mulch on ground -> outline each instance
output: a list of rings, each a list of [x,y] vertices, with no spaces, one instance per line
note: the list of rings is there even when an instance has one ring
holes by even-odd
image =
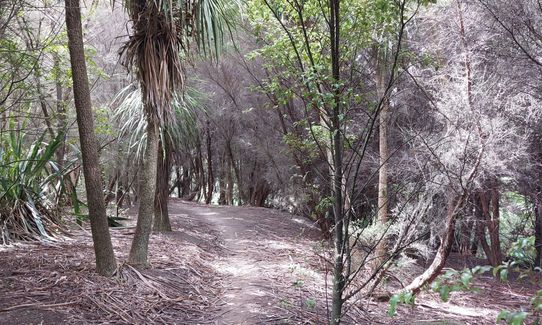
[[[243,300],[226,298],[237,290],[251,289],[261,296],[247,297],[247,302],[259,305],[264,313],[261,317],[248,318],[243,324],[324,324],[327,316],[326,287],[330,290],[330,268],[326,261],[329,257],[320,237],[311,230],[299,232],[300,220],[271,209],[216,207],[211,210],[222,216],[219,228],[211,215],[206,219],[174,210],[172,216],[173,233],[152,234],[150,252],[151,268],[139,270],[122,263],[115,277],[109,278],[99,277],[94,271],[92,242],[88,230],[74,230],[72,235],[49,242],[20,243],[13,246],[0,248],[0,324],[229,324],[226,319],[237,319],[229,316],[241,309],[230,304]],[[416,307],[400,306],[394,319],[387,316],[388,303],[362,300],[348,305],[349,312],[344,322],[348,324],[494,324],[497,314],[502,310],[528,310],[531,296],[539,289],[538,283],[515,279],[510,282],[501,282],[488,275],[479,277],[474,282],[479,291],[451,293],[449,302],[443,303],[435,292],[425,291],[416,298]],[[111,231],[118,261],[126,261],[134,229],[124,228]],[[237,265],[224,265],[233,261],[242,262],[243,256],[258,272],[247,275],[247,286],[241,286],[244,275],[235,276]],[[461,269],[463,261],[455,255],[450,261],[449,266]],[[238,249],[230,244],[238,235],[244,246]],[[187,207],[196,211],[201,208],[196,204],[187,204],[176,208]],[[484,261],[470,261],[476,265]],[[234,275],[223,274],[224,269]]]

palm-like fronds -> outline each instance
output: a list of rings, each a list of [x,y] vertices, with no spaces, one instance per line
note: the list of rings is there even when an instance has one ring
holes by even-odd
[[[54,154],[61,144],[64,135],[60,134],[48,144],[44,142],[45,132],[26,150],[25,145],[25,136],[15,131],[14,126],[0,147],[0,243],[6,244],[14,240],[28,240],[42,238],[49,238],[52,234],[51,229],[58,225],[59,221],[56,206],[59,185],[63,175],[54,162]]]
[[[124,64],[135,72],[141,84],[142,95],[145,105],[144,110],[148,117],[156,124],[167,123],[174,117],[170,109],[175,95],[184,88],[184,72],[185,58],[190,47],[190,40],[194,39],[204,52],[209,52],[212,44],[216,53],[223,40],[224,29],[229,23],[227,15],[232,11],[227,9],[235,2],[220,0],[168,0],[128,0],[125,4],[133,23],[133,33],[128,41],[121,50],[124,60]]]
[[[175,94],[184,91],[184,75],[185,59],[190,49],[190,41],[194,40],[204,52],[218,51],[219,47],[223,40],[224,30],[231,25],[232,13],[231,8],[238,6],[238,1],[213,0],[126,0],[125,5],[133,22],[133,33],[121,51],[124,64],[135,72],[141,84],[142,95],[145,105],[144,110],[148,117],[156,124],[169,123],[174,116],[170,110]]]
[[[159,132],[162,143],[171,143],[173,151],[180,151],[186,148],[191,148],[197,136],[196,110],[201,109],[201,103],[199,94],[193,89],[188,89],[182,98],[178,95],[173,97],[172,104],[172,111],[175,117],[167,123],[160,126]],[[133,153],[140,159],[145,151],[147,121],[143,117],[143,105],[141,93],[141,88],[135,85],[129,85],[119,92],[114,102],[117,106],[114,118],[121,125],[119,135],[119,137],[128,137],[129,150]]]
[[[136,67],[135,72],[141,84],[142,94],[145,103],[144,112],[157,124],[170,119],[169,110],[174,90],[183,87],[184,83],[183,65],[181,59],[179,49],[182,43],[181,35],[177,31],[176,23],[170,19],[164,11],[160,9],[154,1],[133,1],[131,12],[134,25],[132,34],[122,50],[124,57],[124,64],[128,67]]]

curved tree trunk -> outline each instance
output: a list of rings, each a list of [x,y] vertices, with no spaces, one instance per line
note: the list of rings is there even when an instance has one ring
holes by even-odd
[[[166,232],[172,230],[169,217],[168,206],[168,201],[170,192],[169,187],[169,180],[171,168],[171,156],[170,147],[166,141],[165,147],[160,140],[158,147],[157,158],[157,166],[156,187],[154,203],[154,221],[153,230],[157,232]]]
[[[446,229],[444,234],[441,239],[441,243],[437,251],[437,253],[431,265],[426,270],[426,271],[416,278],[407,286],[400,291],[408,292],[409,291],[416,294],[426,285],[436,279],[444,267],[451,250],[454,239],[456,218],[457,214],[463,205],[464,198],[455,198],[450,201],[448,206],[446,220]]]
[[[74,96],[83,162],[83,167],[92,235],[96,259],[96,267],[97,273],[107,276],[113,275],[116,270],[116,262],[110,236],[104,200],[97,141],[94,132],[94,124],[84,51],[81,20],[81,13],[79,0],[65,0],[66,12],[66,22],[68,34],[68,42],[72,71]]]
[[[139,187],[139,207],[138,216],[135,234],[132,244],[129,257],[129,263],[138,266],[147,266],[148,247],[149,239],[152,228],[154,209],[154,202],[156,182],[158,143],[158,130],[152,118],[148,118],[147,139],[143,168],[140,172]]]

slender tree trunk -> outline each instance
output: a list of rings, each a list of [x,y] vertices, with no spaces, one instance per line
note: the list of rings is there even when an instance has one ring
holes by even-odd
[[[536,197],[533,201],[534,205],[535,223],[535,246],[537,254],[536,255],[535,266],[541,267],[542,251],[542,201]]]
[[[148,263],[147,259],[148,255],[148,247],[150,234],[152,229],[154,209],[154,202],[156,182],[158,143],[158,131],[157,127],[152,119],[148,119],[147,134],[147,140],[145,154],[145,158],[143,162],[143,166],[140,172],[139,187],[139,208],[135,234],[131,247],[129,258],[129,263],[133,265],[146,267]]]
[[[229,205],[233,205],[233,193],[234,183],[232,175],[231,167],[232,163],[231,159],[229,155],[227,155],[226,160],[225,179],[226,177],[226,204]]]
[[[441,237],[441,243],[437,251],[437,253],[431,265],[426,270],[426,271],[416,278],[401,291],[409,292],[409,291],[415,294],[419,293],[424,286],[432,282],[440,273],[444,267],[452,247],[455,233],[455,229],[456,217],[463,204],[464,198],[454,198],[449,202],[447,210],[445,234]]]
[[[331,136],[333,163],[332,183],[333,205],[333,210],[335,227],[334,231],[335,253],[333,273],[333,281],[332,304],[330,324],[335,325],[340,324],[342,316],[343,296],[345,286],[344,263],[345,249],[349,244],[344,227],[348,226],[344,219],[343,182],[342,158],[343,154],[340,113],[341,115],[341,108],[340,104],[341,100],[338,87],[335,87],[333,91],[334,100],[331,115],[332,126],[330,130]],[[340,0],[330,0],[330,21],[329,21],[331,45],[331,68],[333,83],[340,84],[340,24],[339,20],[340,16]]]
[[[205,200],[207,195],[206,188],[205,174],[203,166],[203,157],[201,147],[201,142],[199,138],[198,139],[197,150],[197,154],[195,160],[195,170],[197,174],[196,178],[197,182],[197,192],[196,201],[200,201],[203,196]]]
[[[67,117],[66,106],[64,101],[63,90],[62,84],[60,79],[60,75],[57,75],[55,79],[56,97],[56,103],[57,125],[57,134],[62,132],[66,135],[66,130],[68,126]],[[62,139],[62,143],[56,153],[57,164],[60,170],[63,169],[66,150],[65,137]],[[60,69],[60,61],[58,53],[54,53],[53,58],[55,69]]]
[[[489,224],[488,228],[491,241],[492,249],[496,264],[498,265],[502,264],[502,255],[500,241],[500,195],[498,183],[498,179],[494,178],[491,183],[490,197],[491,197],[492,212],[490,216]]]
[[[177,194],[178,198],[182,198],[182,180],[179,166],[176,166],[175,169],[176,180],[177,190]]]
[[[104,200],[97,141],[94,132],[94,125],[84,50],[81,21],[81,12],[79,0],[65,0],[66,14],[66,23],[68,34],[68,43],[72,72],[74,96],[82,155],[90,221],[96,259],[96,270],[101,275],[110,276],[116,272],[116,262],[110,236],[106,211]]]
[[[183,198],[189,196],[190,194],[191,179],[192,175],[190,174],[189,167],[187,167],[183,166],[183,173],[182,180],[183,178],[182,189],[182,196]]]
[[[57,130],[57,134],[63,133],[63,137],[61,141],[61,145],[55,153],[58,169],[62,171],[64,169],[64,165],[66,153],[66,138],[68,127],[67,107],[66,104],[68,97],[64,98],[63,86],[59,75],[58,73],[55,79],[56,97]],[[63,199],[66,202],[70,202],[72,195],[76,190],[70,181],[69,176],[65,175],[62,180],[62,186],[64,190]],[[55,52],[53,55],[54,67],[60,72],[60,61],[59,54]],[[76,205],[79,203],[73,202],[71,203]]]
[[[500,246],[499,223],[499,193],[497,187],[496,182],[491,182],[487,191],[480,191],[479,196],[482,213],[483,223],[480,240],[484,248],[487,258],[491,265],[496,266],[502,264],[502,258]],[[485,229],[487,226],[490,241],[489,246],[485,237]]]
[[[387,85],[386,75],[387,65],[387,50],[379,50],[377,56],[377,92],[378,96],[382,101],[379,114],[379,175],[378,190],[378,224],[385,225],[388,221],[388,216],[389,212],[388,203],[389,198],[388,193],[388,162],[389,158],[388,141],[389,107],[389,101],[386,95]],[[373,269],[379,268],[382,263],[386,260],[388,249],[388,243],[385,232],[376,248],[376,257],[373,265]]]
[[[156,187],[154,205],[154,221],[153,230],[157,232],[167,232],[172,230],[169,217],[168,206],[168,201],[170,192],[169,189],[169,180],[171,168],[171,154],[169,146],[167,142],[163,145],[162,141],[159,141],[156,183]]]
[[[226,161],[225,154],[222,154],[220,167],[219,186],[219,204],[222,205],[226,205],[227,203],[226,197],[227,189],[226,169]]]
[[[214,182],[215,182],[214,178],[212,162],[212,140],[210,130],[210,123],[207,119],[207,134],[206,138],[207,154],[207,187],[206,204],[210,204],[212,199],[212,197],[214,190]]]
[[[230,140],[226,142],[227,155],[228,154],[230,165],[230,173],[232,169],[237,182],[239,202],[239,205],[241,205],[248,201],[244,191],[243,184],[241,177],[240,167],[236,164],[233,154],[233,151],[231,147],[231,140]],[[233,192],[233,186],[235,182],[232,178],[231,180],[232,194]]]

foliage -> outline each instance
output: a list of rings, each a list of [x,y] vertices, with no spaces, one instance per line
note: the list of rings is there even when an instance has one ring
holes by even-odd
[[[453,269],[449,269],[442,275],[437,278],[431,285],[431,289],[435,292],[439,293],[440,298],[446,303],[448,301],[450,293],[456,291],[475,291],[476,289],[471,282],[475,276],[483,274],[491,270],[491,266],[477,266],[471,269],[467,268],[461,271],[458,271]]]
[[[532,235],[532,231],[534,228],[533,220],[534,220],[532,213],[533,209],[529,203],[527,197],[515,191],[507,191],[502,193],[501,200],[500,230],[502,247],[503,251],[510,253],[510,251],[517,243],[522,238],[526,238]]]
[[[397,307],[400,304],[414,305],[415,303],[415,295],[411,292],[400,292],[402,293],[395,294],[391,297],[389,302],[388,313],[387,311],[388,316],[393,317],[396,315]]]
[[[509,259],[501,264],[493,268],[493,275],[498,278],[503,282],[508,280],[508,276],[511,271],[518,273],[520,279],[527,277],[531,274],[533,270],[532,268],[536,255],[536,250],[534,245],[535,241],[534,235],[530,237],[520,238],[515,242],[514,242],[508,252]]]
[[[514,263],[524,266],[533,266],[536,258],[535,238],[533,235],[528,237],[520,237],[517,241],[513,242],[507,254]]]
[[[498,315],[496,321],[496,322],[505,321],[507,324],[512,325],[522,325],[527,317],[529,313],[523,311],[517,312],[501,311]]]
[[[508,281],[508,275],[511,270],[519,274],[519,279],[526,278],[541,272],[542,271],[539,267],[532,269],[533,255],[537,255],[534,249],[534,237],[529,237],[525,238],[521,238],[513,244],[508,253],[511,259],[493,269],[493,275],[498,276],[501,281]],[[542,308],[542,290],[539,290],[531,299],[530,311],[528,312],[523,310],[517,311],[502,310],[497,317],[497,322],[501,321],[505,321],[507,324],[516,325],[524,324],[524,322],[529,316],[538,314]]]
[[[129,85],[119,92],[113,103],[118,103],[114,117],[120,124],[120,129],[118,135],[119,139],[126,137],[128,138],[128,152],[134,152],[139,161],[145,151],[147,122],[143,115],[144,113],[140,87]],[[181,151],[186,148],[191,148],[196,140],[197,129],[196,112],[201,109],[201,95],[193,89],[188,89],[184,96],[176,95],[172,103],[174,117],[160,127],[160,137],[163,141],[167,139],[172,145],[172,150]]]
[[[57,209],[57,199],[63,174],[57,167],[54,161],[54,155],[60,144],[64,133],[60,133],[55,139],[47,143],[44,140],[46,134],[44,131],[28,148],[26,143],[27,137],[22,133],[17,132],[17,125],[14,118],[10,118],[10,131],[1,138],[0,153],[0,230],[3,245],[9,243],[13,240],[29,240],[43,238],[51,238],[54,234],[55,227],[59,225],[59,217]]]
[[[187,54],[190,49],[190,42],[194,39],[204,52],[209,51],[211,43],[216,53],[223,42],[223,31],[231,26],[233,9],[238,5],[238,1],[202,0],[193,3],[189,1],[159,1],[155,0],[147,1],[143,6],[140,2],[133,0],[126,0],[125,6],[134,23],[133,32],[121,51],[124,59],[124,65],[135,72],[141,84],[141,93],[145,104],[143,108],[147,117],[155,121],[158,126],[172,118],[170,109],[178,92],[183,90],[185,85],[185,78],[184,74]]]
[[[475,277],[491,271],[491,266],[477,266],[471,269],[467,268],[460,271],[453,269],[447,269],[444,274],[440,276],[431,283],[431,290],[439,294],[440,298],[446,303],[449,299],[450,292],[465,291],[477,291],[477,288],[473,286],[472,282]],[[397,304],[407,304],[414,305],[415,295],[409,291],[403,291],[392,296],[389,303],[388,311],[388,315],[392,317],[396,315]]]

